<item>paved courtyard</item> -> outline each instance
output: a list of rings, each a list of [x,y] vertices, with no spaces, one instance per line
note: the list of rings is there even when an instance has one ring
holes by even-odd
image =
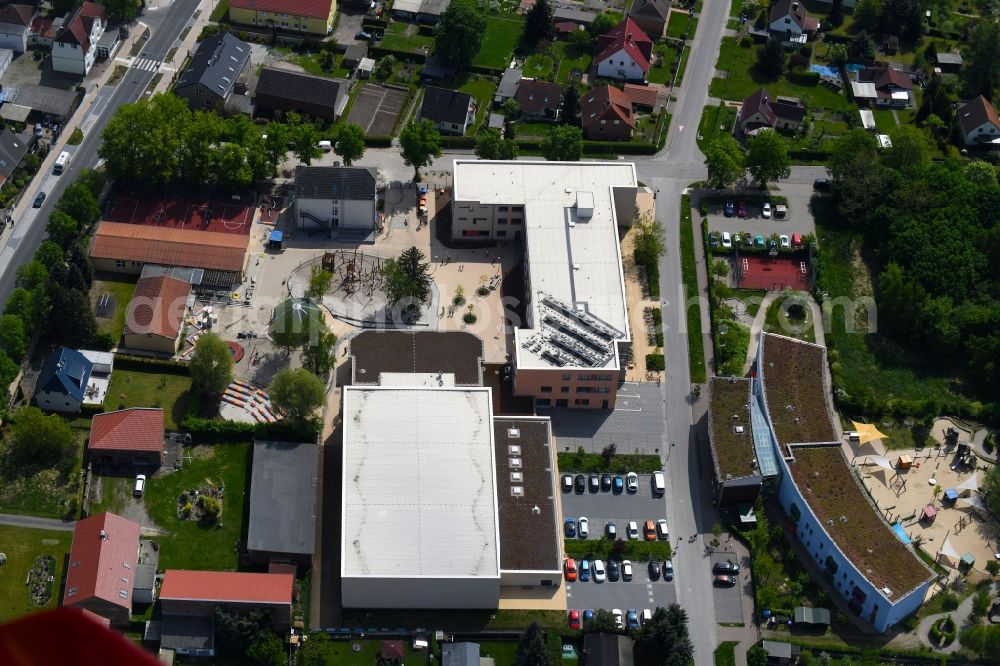
[[[615,409],[610,413],[603,410],[572,410],[564,408],[555,408],[539,413],[550,415],[558,451],[575,451],[581,446],[585,451],[597,453],[609,444],[614,443],[619,453],[661,454],[664,419],[663,400],[659,383],[649,382],[626,382],[619,390]]]

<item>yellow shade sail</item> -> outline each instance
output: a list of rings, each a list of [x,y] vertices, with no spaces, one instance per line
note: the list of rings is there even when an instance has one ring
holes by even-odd
[[[888,436],[878,430],[878,428],[873,424],[866,424],[853,421],[852,422],[854,429],[859,435],[861,445],[875,440],[879,440],[888,438]]]

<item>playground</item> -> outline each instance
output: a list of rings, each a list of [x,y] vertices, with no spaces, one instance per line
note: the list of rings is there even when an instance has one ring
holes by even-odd
[[[735,288],[760,289],[771,291],[780,291],[787,288],[799,291],[807,291],[811,289],[813,275],[805,258],[774,256],[742,256],[732,261],[736,264],[733,272]]]
[[[147,226],[194,230],[241,235],[249,235],[254,218],[254,208],[252,196],[245,197],[246,203],[235,200],[220,200],[216,199],[158,195],[153,196],[132,193],[113,198],[106,208],[104,217],[106,221]]]

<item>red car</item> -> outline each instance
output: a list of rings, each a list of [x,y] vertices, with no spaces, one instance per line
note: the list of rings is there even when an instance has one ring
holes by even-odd
[[[566,580],[571,582],[577,580],[578,573],[576,564],[574,559],[570,558],[566,558],[564,566],[564,574]]]
[[[741,200],[738,205],[738,218],[747,218],[747,206],[746,202]]]
[[[570,629],[577,630],[581,628],[580,613],[578,610],[570,610],[568,614],[568,625]]]

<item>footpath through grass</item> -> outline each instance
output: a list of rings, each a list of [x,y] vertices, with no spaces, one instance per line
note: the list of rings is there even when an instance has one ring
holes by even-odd
[[[682,278],[684,284],[686,301],[684,305],[687,325],[688,359],[692,383],[703,383],[707,381],[707,375],[702,335],[701,300],[698,288],[694,249],[694,235],[692,226],[691,207],[688,195],[682,195],[680,217],[680,231]]]
[[[161,478],[150,478],[147,482],[145,500],[150,516],[160,529],[169,532],[170,536],[160,536],[160,568],[223,570],[236,569],[238,560],[235,544],[240,539],[247,511],[248,470],[251,462],[252,446],[248,443],[196,446],[184,452],[193,456],[191,461],[185,460],[182,469]],[[204,527],[194,520],[182,520],[177,514],[177,499],[181,492],[203,488],[210,482],[224,489],[223,509],[219,524]]]
[[[64,559],[70,548],[73,532],[65,531],[52,531],[10,526],[0,525],[0,549],[7,557],[7,562],[0,567],[0,622],[7,621],[26,614],[46,608],[54,608],[59,605],[60,584],[62,579]],[[55,568],[51,598],[45,606],[37,606],[31,601],[28,587],[25,582],[37,556],[50,555],[55,558]]]

